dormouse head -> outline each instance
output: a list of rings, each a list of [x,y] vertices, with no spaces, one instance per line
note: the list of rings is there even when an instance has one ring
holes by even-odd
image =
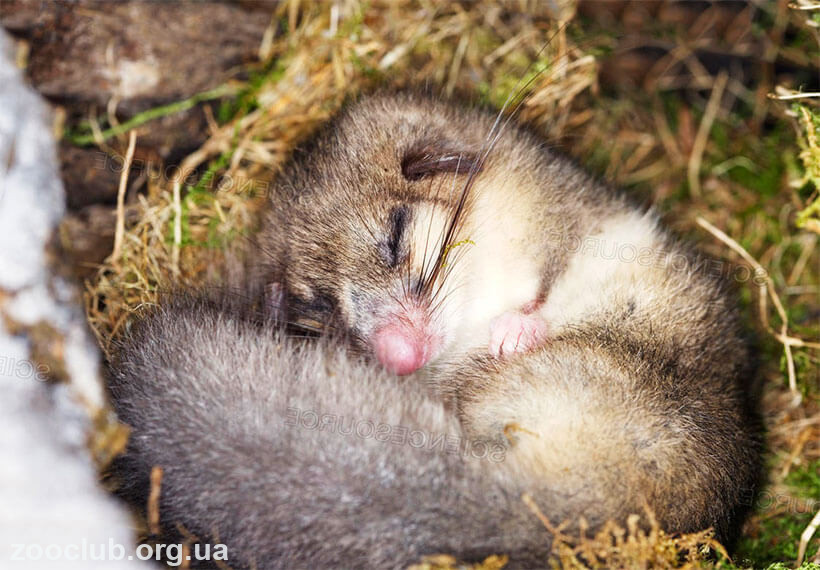
[[[487,136],[493,121],[482,114],[469,115],[444,103],[407,96],[381,96],[352,104],[305,146],[297,150],[270,197],[269,210],[260,239],[271,247],[280,265],[270,283],[287,308],[288,319],[305,318],[343,328],[360,348],[375,356],[383,365],[399,374],[409,374],[437,356],[449,341],[450,325],[458,314],[458,291],[464,277],[460,267],[470,248],[458,247],[469,241],[470,185],[480,176],[486,160]]]

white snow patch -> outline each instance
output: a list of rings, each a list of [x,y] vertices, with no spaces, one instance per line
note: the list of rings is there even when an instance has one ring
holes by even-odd
[[[49,273],[43,248],[64,214],[64,194],[58,175],[54,140],[51,135],[48,109],[34,92],[26,86],[10,55],[12,43],[0,29],[0,288],[5,296],[0,313],[22,325],[31,325],[45,320],[65,338],[65,364],[71,380],[66,384],[56,386],[43,382],[29,358],[31,347],[26,337],[12,334],[0,323],[0,537],[0,568],[116,569],[135,566],[135,545],[131,522],[125,509],[97,484],[97,473],[86,446],[91,415],[104,406],[104,392],[99,369],[99,353],[85,324],[76,288]]]

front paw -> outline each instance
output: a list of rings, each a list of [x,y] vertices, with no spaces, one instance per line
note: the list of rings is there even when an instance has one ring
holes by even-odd
[[[490,332],[489,355],[500,358],[517,353],[526,352],[543,345],[547,338],[548,327],[546,321],[536,314],[527,314],[517,311],[509,311],[493,319],[490,324]]]

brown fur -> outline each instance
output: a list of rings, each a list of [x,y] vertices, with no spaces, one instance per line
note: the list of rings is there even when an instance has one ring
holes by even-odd
[[[283,255],[272,263],[287,285],[289,296],[310,305],[315,295],[336,311],[339,326],[364,345],[373,315],[379,315],[379,299],[396,290],[395,279],[413,280],[418,267],[389,268],[380,260],[374,243],[394,207],[441,201],[453,213],[469,170],[430,170],[425,177],[417,175],[438,156],[464,155],[466,164],[480,163],[454,242],[478,234],[497,217],[504,224],[487,232],[484,242],[516,239],[511,251],[536,267],[551,335],[544,349],[500,361],[482,354],[480,346],[454,338],[431,366],[430,386],[457,410],[465,429],[475,437],[502,441],[505,426],[522,426],[520,444],[532,457],[534,471],[573,468],[578,480],[586,482],[602,517],[625,515],[646,500],[669,529],[680,530],[715,526],[725,537],[732,523],[740,492],[746,496],[754,486],[758,448],[755,425],[748,404],[752,365],[736,309],[718,279],[709,274],[707,262],[661,230],[651,213],[642,213],[524,130],[511,126],[503,128],[483,162],[495,116],[424,98],[404,95],[375,97],[352,104],[293,159],[274,195],[259,241]],[[585,256],[566,244],[599,240],[603,251],[626,237],[649,261],[612,261],[611,277],[589,296],[588,304],[562,315],[560,286],[573,297],[585,297],[579,287],[605,263],[603,252]],[[461,280],[477,279],[475,268],[483,261],[478,245],[453,262],[465,266]],[[352,292],[369,297],[368,311],[356,310],[348,298]],[[415,177],[406,177],[406,163],[418,161],[424,157]],[[601,462],[594,460],[606,439],[615,442]],[[570,418],[568,409],[586,410],[582,417]],[[611,486],[629,490],[626,496],[608,491]],[[570,265],[577,258],[593,270]]]
[[[113,370],[117,408],[136,433],[128,455],[138,471],[154,463],[169,465],[171,490],[163,511],[202,532],[214,532],[234,546],[240,559],[306,565],[400,566],[442,550],[470,559],[503,552],[525,567],[545,559],[550,539],[518,498],[529,491],[553,523],[585,517],[593,526],[650,508],[670,533],[714,527],[721,538],[730,539],[757,485],[760,447],[749,391],[753,367],[736,308],[702,259],[676,243],[654,220],[517,126],[493,131],[494,116],[428,99],[401,95],[374,97],[352,104],[295,155],[271,194],[250,277],[253,291],[274,291],[268,307],[296,322],[315,321],[347,336],[367,355],[373,330],[406,302],[420,302],[441,328],[442,345],[426,371],[401,380],[358,361],[340,348],[303,349],[262,329],[233,305],[176,305],[145,320],[125,342]],[[394,446],[375,448],[354,438],[319,441],[312,431],[297,445],[280,425],[288,403],[294,401],[328,411],[447,432],[505,449],[503,463],[431,457]],[[530,351],[497,358],[487,354],[487,329],[493,316],[534,300],[550,331],[546,343]],[[191,410],[188,398],[230,408],[221,422]],[[355,475],[339,475],[342,465],[357,465]],[[220,476],[208,473],[211,461],[219,462]],[[178,338],[198,339],[183,351]],[[202,425],[189,429],[191,415]]]

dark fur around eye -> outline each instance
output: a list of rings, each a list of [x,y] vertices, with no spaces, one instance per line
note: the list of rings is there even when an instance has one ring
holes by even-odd
[[[388,227],[387,239],[378,244],[379,252],[386,265],[390,268],[396,267],[402,259],[402,242],[410,216],[410,212],[408,206],[399,206],[392,210],[389,218]]]
[[[404,178],[411,181],[416,181],[428,176],[443,173],[466,174],[478,168],[478,160],[475,153],[462,149],[451,143],[433,143],[426,142],[415,145],[405,152],[401,162],[401,168]]]
[[[334,312],[335,305],[330,295],[323,294],[315,294],[311,300],[305,300],[295,296],[288,297],[287,304],[288,320],[297,320],[300,318],[311,318],[321,321],[328,317]]]

